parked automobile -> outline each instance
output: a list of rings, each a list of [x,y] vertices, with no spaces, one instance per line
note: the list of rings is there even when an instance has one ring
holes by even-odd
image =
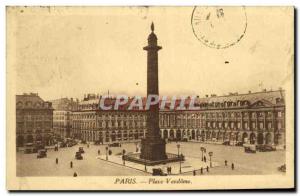
[[[166,176],[168,175],[164,173],[161,168],[153,168],[152,171],[153,171],[152,174],[154,176]]]
[[[238,142],[234,145],[237,146],[243,146],[243,142]]]
[[[226,145],[230,145],[230,141],[225,141],[221,144]]]
[[[75,157],[75,159],[79,160],[83,160],[83,156],[82,156],[81,152],[76,152]]]
[[[254,145],[245,144],[243,145],[244,147],[245,153],[256,153],[256,146]]]
[[[60,144],[60,148],[64,148],[67,147],[67,143],[65,142],[61,142]]]
[[[36,153],[37,151],[37,150],[36,146],[32,143],[27,143],[25,144],[25,148],[24,152],[25,154]]]
[[[84,140],[81,141],[82,144],[86,144],[87,142]]]
[[[260,152],[265,152],[274,151],[277,150],[273,147],[269,145],[257,145],[257,150]]]
[[[94,145],[100,145],[101,141],[100,143],[100,140],[98,140],[94,142]]]
[[[78,152],[83,153],[85,152],[83,148],[84,147],[79,147],[79,148]]]
[[[35,145],[36,149],[39,150],[41,149],[45,149],[45,145],[40,141],[37,141]]]
[[[112,143],[107,146],[111,147],[121,147],[121,143],[115,142],[116,143]]]
[[[188,138],[183,138],[182,137],[181,142],[188,142]]]
[[[278,166],[278,170],[282,172],[286,172],[286,164],[282,165],[279,167]]]
[[[47,150],[45,149],[41,149],[43,150],[39,150],[37,156],[37,158],[43,158],[47,157]]]

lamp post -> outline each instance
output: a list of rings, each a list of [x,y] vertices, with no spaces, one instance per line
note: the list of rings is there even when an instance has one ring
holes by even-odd
[[[212,167],[212,160],[213,152],[209,152],[208,155],[209,153],[210,161],[210,167]]]
[[[108,160],[108,146],[106,146],[106,160]]]
[[[179,173],[181,173],[181,158],[179,154],[180,148],[180,144],[177,144],[178,153],[178,157],[180,160],[179,159],[180,166]]]
[[[125,156],[126,150],[124,148],[122,152],[123,156],[122,157],[123,161],[123,165],[125,165]]]
[[[204,160],[204,156],[203,153],[206,152],[206,148],[202,147],[200,147],[201,153],[202,151],[202,156],[201,160],[203,161]]]
[[[138,142],[135,142],[136,148],[136,152],[138,152]]]
[[[179,154],[180,144],[177,144],[178,154],[178,158],[179,156]]]

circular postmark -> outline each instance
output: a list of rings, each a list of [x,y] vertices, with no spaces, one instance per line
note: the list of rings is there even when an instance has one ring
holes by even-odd
[[[211,7],[198,7],[196,6],[192,12],[191,23],[194,35],[200,41],[205,45],[212,48],[220,49],[224,49],[232,46],[239,42],[244,36],[246,32],[247,26],[247,17],[245,7],[221,7],[217,6]]]

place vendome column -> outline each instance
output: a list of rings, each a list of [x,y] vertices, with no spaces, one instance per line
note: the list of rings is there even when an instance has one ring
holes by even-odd
[[[167,159],[166,150],[166,145],[165,140],[162,139],[160,135],[159,122],[159,103],[150,106],[149,110],[147,110],[147,118],[146,123],[147,133],[145,138],[141,142],[141,153],[140,158],[145,159],[151,161],[156,161],[163,160]],[[158,51],[163,48],[157,45],[157,37],[154,33],[154,25],[152,22],[151,27],[151,32],[148,38],[148,46],[145,46],[143,49],[147,51],[147,96],[152,95],[159,95],[158,76]]]

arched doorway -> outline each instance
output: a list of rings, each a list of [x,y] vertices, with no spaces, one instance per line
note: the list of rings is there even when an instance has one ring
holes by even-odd
[[[174,130],[170,130],[170,138],[173,139],[174,139]]]
[[[281,143],[282,139],[282,135],[280,133],[276,133],[274,136],[274,144],[276,145],[280,145],[282,142]]]
[[[111,136],[111,140],[112,142],[116,141],[116,132],[114,131],[112,131]]]
[[[264,138],[263,133],[258,133],[257,140],[258,145],[259,144],[263,144],[264,142]]]
[[[235,140],[237,143],[240,139],[240,135],[239,132],[236,132],[235,136]]]
[[[18,136],[17,137],[17,142],[16,140],[17,146],[18,147],[22,147],[24,144],[24,137],[20,135]]]
[[[243,143],[247,143],[248,137],[248,135],[245,131],[242,136],[242,141]]]
[[[206,140],[210,140],[211,138],[211,133],[212,132],[208,131],[206,133]]]
[[[180,130],[176,130],[176,138],[177,140],[181,140],[181,131]]]
[[[201,139],[203,143],[205,140],[205,131],[202,131],[201,134]]]
[[[220,141],[222,140],[222,133],[219,131],[217,134],[217,140]]]
[[[196,135],[197,140],[200,140],[200,132],[201,131],[197,130]]]
[[[133,138],[133,131],[131,129],[129,132],[129,140],[132,140]]]
[[[214,131],[212,131],[212,139],[216,140],[216,132]]]
[[[255,144],[256,140],[256,136],[255,133],[251,133],[250,136],[250,144]]]
[[[134,138],[135,140],[139,139],[139,135],[137,129],[134,134]]]
[[[163,130],[163,138],[166,139],[168,138],[168,130]]]
[[[28,135],[26,138],[26,143],[33,143],[33,136],[32,135]]]
[[[110,135],[107,131],[106,133],[106,137],[105,142],[109,142],[110,140]]]
[[[128,135],[127,131],[124,131],[123,134],[123,140],[128,140]]]
[[[272,137],[271,133],[267,133],[265,136],[265,144],[270,145],[268,144],[272,144]]]
[[[196,130],[192,130],[192,136],[191,136],[194,141],[195,139],[195,134],[196,136],[195,131]]]
[[[120,140],[118,141],[122,140],[122,135],[121,131],[118,131],[116,135],[117,135],[117,140]]]

